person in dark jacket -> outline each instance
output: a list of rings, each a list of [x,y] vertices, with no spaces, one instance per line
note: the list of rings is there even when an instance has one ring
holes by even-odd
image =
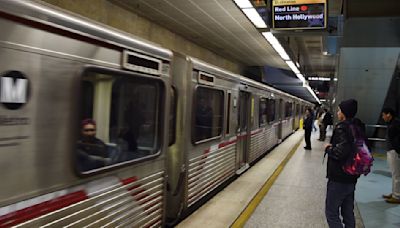
[[[385,202],[391,203],[400,204],[400,154],[399,156],[400,150],[400,120],[396,116],[394,110],[390,108],[384,108],[382,111],[382,117],[384,121],[388,124],[387,133],[387,161],[392,174],[392,192],[393,193],[381,196],[387,201]]]
[[[95,137],[96,133],[96,122],[92,119],[84,119],[81,124],[82,129],[81,130],[81,137],[77,143],[77,162],[78,170],[82,172],[103,167],[107,165],[110,160],[107,155],[107,147],[103,141]]]
[[[350,175],[344,172],[342,167],[349,157],[353,156],[355,148],[354,145],[354,138],[350,128],[350,124],[356,124],[361,130],[365,131],[365,127],[359,120],[354,118],[357,111],[357,101],[353,99],[343,101],[339,105],[337,115],[340,122],[336,125],[332,136],[330,144],[326,145],[325,150],[326,155],[328,155],[327,172],[328,181],[327,186],[325,214],[329,227],[332,228],[343,227],[343,222],[346,228],[355,227],[354,208],[354,195],[356,183],[359,176],[357,175]],[[341,214],[343,221],[339,218]]]
[[[319,140],[322,141],[324,141],[326,137],[326,130],[328,125],[332,125],[332,114],[326,109],[324,109],[324,113],[325,113],[322,119],[322,122],[320,132],[320,136]]]
[[[304,149],[308,150],[311,150],[311,143],[310,139],[313,126],[313,122],[314,120],[313,116],[312,112],[313,113],[311,108],[308,108],[306,111],[306,118],[304,122],[305,138],[306,147],[305,145]]]

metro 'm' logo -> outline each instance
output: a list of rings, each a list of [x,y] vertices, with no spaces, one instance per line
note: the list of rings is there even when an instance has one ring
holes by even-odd
[[[29,81],[22,72],[18,71],[8,71],[1,75],[0,80],[0,101],[6,108],[14,110],[19,108],[26,103],[29,97],[30,91],[29,85]]]
[[[9,77],[2,77],[1,80],[1,89],[0,102],[5,103],[25,103],[27,99],[27,92],[28,80],[26,79],[16,79],[14,82],[14,79]]]

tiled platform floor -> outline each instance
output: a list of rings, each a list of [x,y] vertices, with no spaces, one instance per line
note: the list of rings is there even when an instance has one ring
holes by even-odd
[[[258,206],[245,226],[249,228],[258,227],[328,227],[325,220],[324,207],[326,188],[326,159],[323,164],[323,149],[329,138],[324,142],[317,141],[318,133],[312,132],[312,151],[303,150],[304,142],[300,145],[291,159],[287,164],[270,190]],[[303,136],[303,131],[299,130],[258,163],[220,193],[180,224],[177,227],[229,227],[250,201],[252,197],[278,165],[278,161],[282,161],[287,151]],[[386,161],[386,154],[376,154],[372,172],[367,176],[361,177],[357,183],[356,196],[356,211],[357,227],[378,228],[400,227],[400,205],[387,203],[381,198],[382,194],[391,193],[391,178]],[[252,193],[246,193],[242,196],[243,192],[251,189]],[[330,129],[328,136],[332,134]]]

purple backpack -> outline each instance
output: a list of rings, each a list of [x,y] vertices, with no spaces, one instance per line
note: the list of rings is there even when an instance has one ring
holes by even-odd
[[[342,167],[345,173],[352,175],[360,175],[362,174],[367,175],[370,171],[373,164],[374,159],[367,146],[365,142],[365,140],[361,133],[360,128],[353,124],[350,124],[349,127],[351,130],[354,140],[354,148],[355,146],[354,152],[352,156],[349,156],[349,158],[346,162]]]

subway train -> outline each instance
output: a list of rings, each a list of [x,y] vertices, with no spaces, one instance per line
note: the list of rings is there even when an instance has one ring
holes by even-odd
[[[304,111],[311,103],[263,84],[214,66],[189,56],[173,52],[101,24],[94,23],[38,3],[27,1],[2,1],[0,8],[0,60],[1,79],[0,84],[0,161],[2,186],[0,190],[0,227],[159,227],[174,223],[186,215],[220,187],[242,173],[270,150],[298,128]],[[81,141],[86,131],[95,133],[100,146]]]

